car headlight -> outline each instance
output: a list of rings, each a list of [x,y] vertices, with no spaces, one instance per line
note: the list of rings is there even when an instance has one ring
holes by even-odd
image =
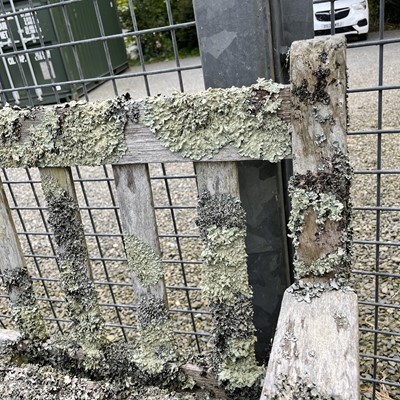
[[[365,10],[367,7],[367,0],[366,2],[365,0],[360,2],[354,3],[352,4],[351,7],[357,10]]]

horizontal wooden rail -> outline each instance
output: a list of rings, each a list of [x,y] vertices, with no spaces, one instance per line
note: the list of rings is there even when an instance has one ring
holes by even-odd
[[[217,161],[239,161],[253,159],[266,159],[270,161],[278,161],[290,155],[290,92],[288,87],[263,80],[248,88],[212,89],[196,94],[177,93],[169,97],[160,96],[135,102],[126,95],[112,100],[91,103],[73,102],[55,106],[20,109],[16,107],[6,107],[0,110],[0,167],[65,167],[78,165],[135,164],[158,162],[177,162],[198,160]]]

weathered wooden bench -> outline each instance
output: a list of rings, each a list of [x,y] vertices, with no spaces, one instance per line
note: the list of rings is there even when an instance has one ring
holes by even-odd
[[[137,102],[124,97],[98,103],[71,103],[50,108],[19,109],[7,107],[0,111],[0,167],[39,167],[48,208],[49,222],[54,234],[66,301],[74,329],[69,337],[50,338],[33,292],[32,281],[25,263],[4,191],[0,190],[0,268],[9,294],[13,321],[17,331],[0,331],[0,365],[5,371],[21,368],[27,363],[39,365],[65,377],[56,381],[60,385],[80,378],[90,394],[96,384],[104,398],[127,398],[130,390],[153,385],[194,393],[200,387],[215,393],[216,398],[261,399],[358,399],[358,329],[356,296],[349,288],[351,233],[349,227],[350,215],[349,194],[351,171],[346,153],[346,127],[347,123],[345,39],[336,37],[326,40],[313,40],[294,43],[291,49],[291,87],[261,80],[249,88],[212,89],[200,94],[176,94],[170,97],[156,97]],[[148,170],[148,162],[195,162],[199,194],[198,225],[205,244],[205,289],[213,319],[213,347],[207,358],[182,360],[170,321]],[[246,222],[240,199],[236,161],[259,159],[277,162],[292,155],[295,173],[290,184],[292,207],[289,225],[295,251],[294,267],[295,283],[286,291],[266,375],[255,359],[252,290],[248,283],[245,246]],[[70,168],[76,165],[97,165],[112,164],[119,201],[126,253],[138,304],[137,308],[139,327],[137,343],[123,345],[108,343],[104,331],[104,324],[91,278],[85,239]],[[107,389],[98,382],[109,382]]]

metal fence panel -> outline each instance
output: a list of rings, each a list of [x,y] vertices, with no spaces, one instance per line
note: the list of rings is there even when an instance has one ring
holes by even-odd
[[[129,92],[135,98],[178,90],[197,91],[204,88],[201,63],[198,57],[182,58],[177,37],[191,34],[196,22],[192,18],[177,23],[174,19],[174,2],[166,0],[161,12],[166,23],[144,28],[138,25],[136,0],[128,0],[125,12],[131,22],[131,30],[117,33],[110,28],[102,10],[103,2],[99,0],[10,0],[0,2],[0,14],[4,15],[7,9],[9,19],[0,17],[0,96],[3,106],[7,101],[31,106],[41,97],[52,96],[55,102],[65,101],[68,88],[75,87],[73,98],[81,97],[90,101]],[[380,0],[379,32],[371,34],[368,42],[349,42],[350,87],[348,91],[350,110],[349,148],[351,157],[355,160],[354,203],[354,284],[360,298],[361,361],[363,399],[400,398],[399,348],[400,344],[399,307],[400,280],[399,201],[399,147],[400,122],[397,111],[400,89],[399,75],[394,72],[400,69],[400,36],[398,32],[385,31],[385,0]],[[207,305],[201,296],[202,270],[201,246],[196,225],[196,184],[195,173],[191,165],[156,165],[151,166],[152,182],[173,321],[181,342],[190,352],[203,350],[209,336],[210,321]],[[96,285],[100,296],[110,338],[127,340],[135,335],[135,302],[127,269],[111,168],[84,168],[74,171]],[[52,236],[48,229],[46,208],[37,170],[2,170],[2,178],[24,250],[42,308],[55,333],[69,331],[65,303],[61,296],[59,273]],[[70,10],[82,1],[93,9],[96,34],[85,38],[74,38]],[[143,48],[148,38],[153,38],[161,32],[168,32],[167,45],[172,56],[171,61],[150,63]],[[113,66],[112,41],[130,40],[128,47],[139,57],[136,63],[121,74],[119,66]],[[105,55],[105,73],[100,76],[87,75],[82,65],[88,62],[81,49],[94,45]],[[285,44],[293,38],[289,28],[301,23],[291,8],[283,22],[277,19],[272,36],[282,35]],[[50,27],[41,26],[44,13],[53,15],[52,23],[61,18],[66,25],[65,40],[56,39]],[[10,327],[7,296],[0,287],[0,328]],[[57,77],[55,73],[56,65],[65,63],[64,56],[75,73],[65,70]],[[16,17],[20,18],[27,41],[22,40],[14,23]],[[281,2],[282,11],[287,2]]]

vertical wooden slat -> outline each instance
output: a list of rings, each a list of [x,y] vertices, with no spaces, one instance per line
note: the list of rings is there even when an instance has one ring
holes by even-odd
[[[239,398],[244,395],[243,390],[247,390],[246,395],[251,397],[250,393],[259,390],[257,386],[262,370],[256,363],[254,344],[256,340],[254,333],[252,295],[252,290],[248,283],[247,260],[245,245],[246,228],[245,213],[240,203],[239,194],[238,173],[236,164],[232,162],[220,163],[211,163],[205,162],[195,164],[199,192],[198,223],[201,235],[205,245],[204,257],[206,262],[206,280],[204,291],[208,298],[213,320],[213,363],[219,379],[230,393]]]
[[[349,198],[351,171],[346,153],[346,127],[347,119],[346,96],[346,53],[344,37],[333,37],[327,40],[321,39],[293,43],[291,51],[291,74],[294,176],[291,181],[290,195],[292,200],[292,208],[289,225],[295,251],[294,262],[295,283],[285,292],[261,399],[304,398],[334,398],[349,400],[359,399],[358,323],[358,310],[357,297],[349,288],[351,232],[349,228],[350,220],[350,209]]]
[[[13,321],[24,337],[31,339],[45,339],[47,335],[43,317],[37,305],[31,278],[28,271],[17,234],[3,186],[2,182],[0,182],[0,270],[3,276],[3,280],[7,289],[10,300]]]
[[[177,349],[172,324],[168,317],[168,309],[163,267],[161,262],[156,220],[148,167],[147,163],[134,165],[113,166],[115,181],[119,202],[126,254],[138,303],[139,341],[141,348],[141,354],[137,361],[147,372],[154,373],[159,372],[165,367],[165,363],[177,360]]]
[[[104,321],[101,315],[96,292],[91,277],[91,271],[85,237],[73,180],[70,168],[42,168],[40,172],[43,190],[48,205],[49,217],[49,223],[53,230],[56,244],[56,252],[59,262],[61,273],[61,279],[64,290],[70,316],[74,325],[72,335],[78,343],[86,348],[100,348],[105,342]]]

